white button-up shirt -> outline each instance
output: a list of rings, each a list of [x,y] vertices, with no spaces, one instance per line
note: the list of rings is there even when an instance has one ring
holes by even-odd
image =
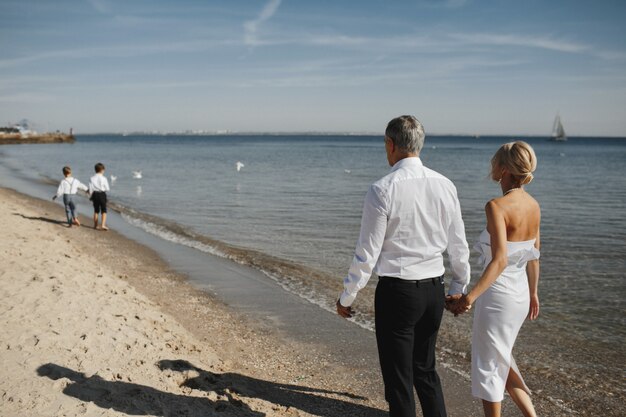
[[[80,181],[70,176],[63,179],[60,183],[57,190],[56,197],[60,197],[64,194],[76,194],[79,188],[80,189],[88,192],[88,187],[80,182]]]
[[[465,293],[470,280],[469,252],[456,189],[453,183],[443,175],[423,166],[419,157],[409,157],[398,161],[387,175],[370,186],[365,199],[360,233],[351,267],[344,281],[344,290],[340,297],[340,303],[346,307],[351,305],[360,289],[364,288],[374,271],[379,276],[388,276],[408,280],[419,280],[441,276],[445,272],[443,252],[447,250],[452,272],[452,280],[449,287],[449,294]]]
[[[107,178],[102,174],[96,174],[91,177],[89,187],[90,194],[95,191],[102,192],[106,192],[110,190]]]

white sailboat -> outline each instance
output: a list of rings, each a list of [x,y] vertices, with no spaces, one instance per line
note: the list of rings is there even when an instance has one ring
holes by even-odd
[[[551,139],[552,141],[563,142],[567,140],[567,137],[564,130],[559,114],[557,114],[556,118],[555,118],[553,126]]]

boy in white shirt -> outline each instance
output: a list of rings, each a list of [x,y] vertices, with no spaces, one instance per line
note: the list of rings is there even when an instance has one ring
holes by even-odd
[[[106,167],[101,163],[97,163],[95,166],[95,175],[90,178],[89,191],[91,196],[90,199],[93,202],[94,212],[93,218],[94,222],[94,229],[98,229],[99,214],[101,214],[101,229],[105,231],[109,229],[106,227],[107,207],[106,208],[107,198],[106,192],[110,190],[107,178],[103,175]]]
[[[88,192],[88,187],[83,184],[78,180],[72,177],[72,172],[70,166],[66,166],[62,170],[65,178],[60,183],[56,195],[51,198],[54,200],[59,197],[63,196],[63,201],[67,217],[68,227],[72,227],[72,225],[81,226],[76,214],[76,206],[74,201],[74,197],[79,189]]]

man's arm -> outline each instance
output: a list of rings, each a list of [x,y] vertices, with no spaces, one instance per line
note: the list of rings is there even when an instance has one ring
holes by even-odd
[[[349,307],[353,302],[359,290],[365,287],[370,278],[379,256],[383,244],[387,226],[387,208],[386,199],[381,190],[371,185],[366,196],[364,205],[359,239],[357,243],[353,260],[347,276],[344,280],[344,290],[341,295],[339,300],[339,304],[344,307]]]
[[[447,250],[452,273],[452,279],[450,283],[448,295],[465,294],[470,280],[469,250],[466,238],[464,224],[462,217],[460,204],[455,189],[454,198],[454,208],[451,214],[451,220],[448,232],[448,246]]]

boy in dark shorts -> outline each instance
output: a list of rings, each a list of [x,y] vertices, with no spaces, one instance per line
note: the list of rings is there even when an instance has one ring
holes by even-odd
[[[89,185],[89,190],[94,209],[94,214],[93,218],[94,222],[94,229],[98,229],[99,214],[101,214],[101,230],[109,230],[106,226],[107,209],[106,205],[107,201],[107,197],[106,192],[110,190],[107,178],[103,175],[106,167],[101,163],[97,163],[95,166],[95,175],[91,177]]]

